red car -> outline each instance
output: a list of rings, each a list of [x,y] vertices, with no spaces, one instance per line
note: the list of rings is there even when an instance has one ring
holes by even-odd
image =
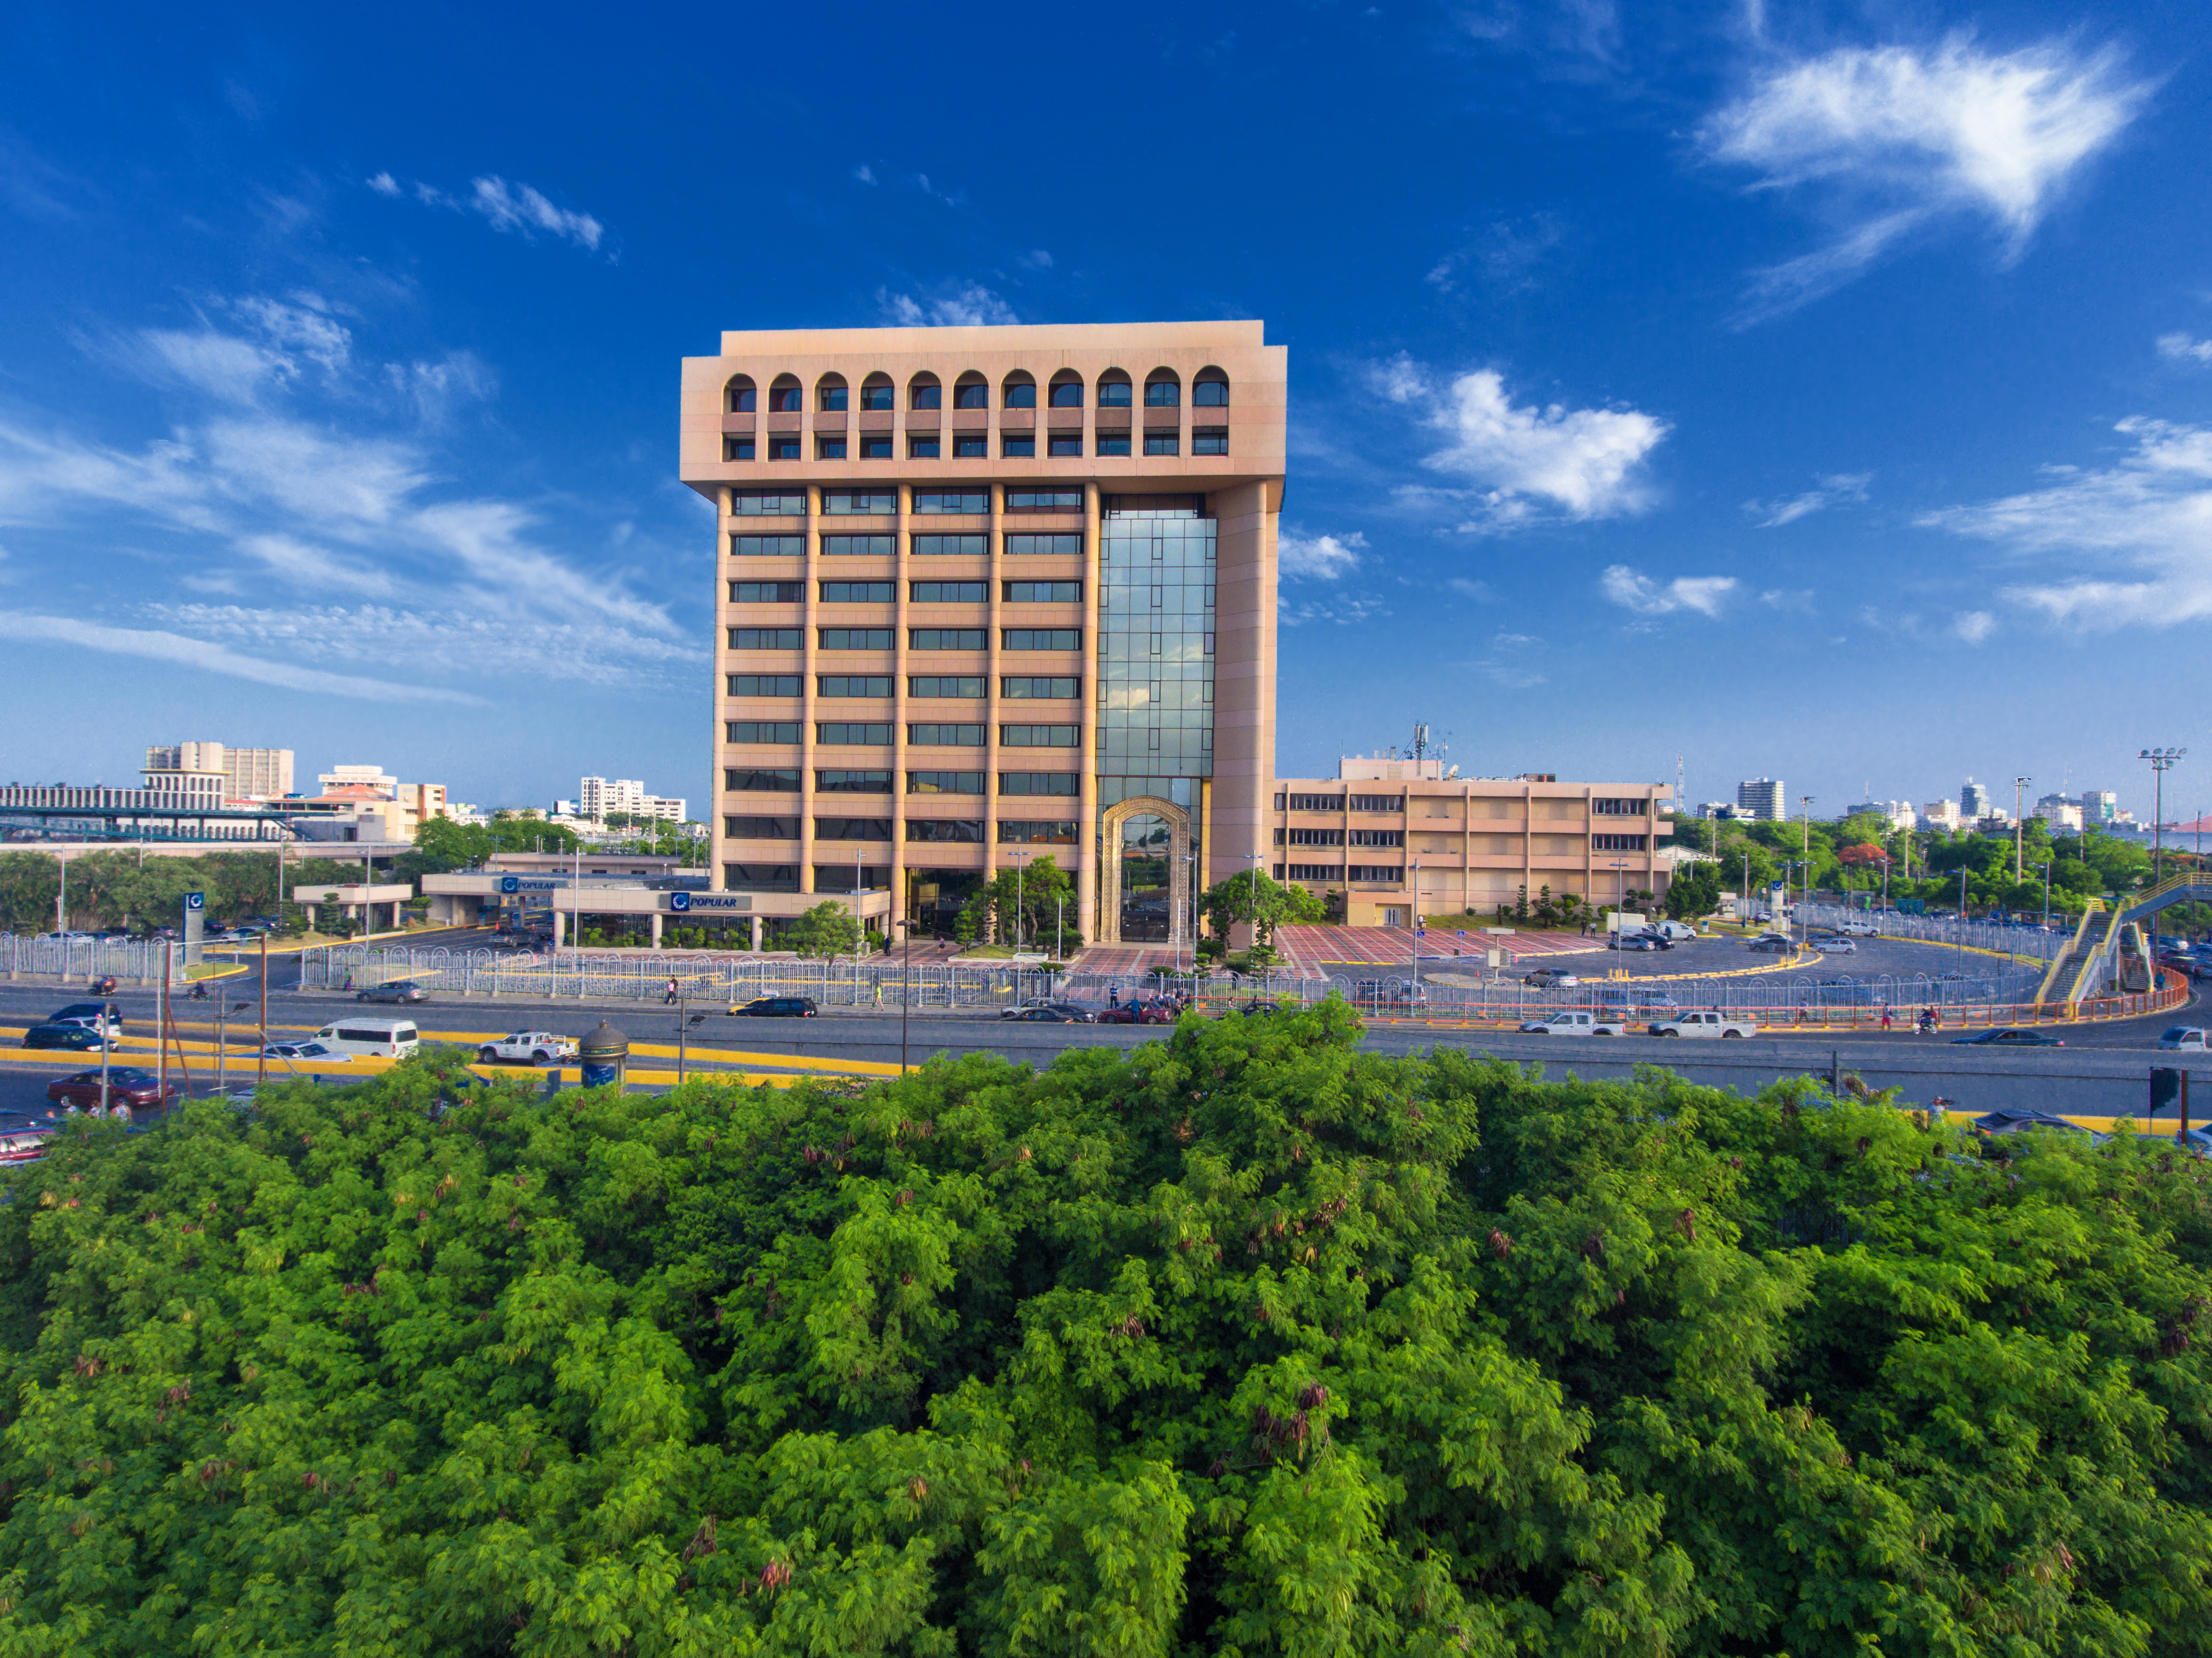
[[[1095,1022],[1139,1024],[1160,1024],[1174,1023],[1176,1014],[1164,1002],[1133,1001],[1116,1007],[1109,1007],[1096,1012]]]
[[[165,1088],[155,1073],[137,1067],[113,1066],[107,1071],[108,1102],[130,1105],[134,1110],[160,1108],[175,1101],[180,1094],[177,1084],[170,1082]],[[57,1079],[47,1086],[47,1097],[57,1104],[97,1109],[101,1104],[101,1072],[93,1069]]]
[[[46,1143],[52,1136],[52,1130],[12,1129],[0,1132],[0,1167],[9,1167],[38,1161],[43,1157]]]

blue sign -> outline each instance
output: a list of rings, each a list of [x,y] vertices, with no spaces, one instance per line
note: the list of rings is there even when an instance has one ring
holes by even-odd
[[[678,890],[668,893],[668,908],[672,912],[683,913],[703,910],[748,911],[753,907],[750,895],[713,894]]]
[[[201,892],[191,892],[185,895],[185,908],[189,911],[203,910],[204,905],[204,894]]]
[[[670,908],[672,911],[680,913],[688,911],[691,906],[692,895],[687,891],[672,891],[670,896]]]
[[[617,1065],[586,1062],[581,1066],[581,1084],[586,1087],[596,1087],[614,1084],[621,1080],[621,1070]]]
[[[504,894],[512,894],[520,891],[520,882],[517,877],[511,875],[503,875],[499,879],[499,890]]]

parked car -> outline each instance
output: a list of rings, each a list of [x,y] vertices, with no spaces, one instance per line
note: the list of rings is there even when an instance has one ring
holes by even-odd
[[[1881,929],[1875,923],[1865,920],[1846,920],[1837,930],[1843,934],[1852,937],[1863,938],[1874,938],[1881,936]]]
[[[90,1028],[105,1023],[111,1035],[121,1035],[123,1029],[123,1017],[112,1004],[89,1001],[71,1004],[50,1015],[44,1023],[50,1024],[82,1024]]]
[[[1096,1023],[1094,1016],[1087,1011],[1065,1005],[1048,1005],[1025,1009],[1014,1017],[1020,1021],[1046,1023]]]
[[[1814,940],[1813,947],[1823,955],[1856,954],[1859,947],[1853,939],[1839,936]]]
[[[272,1044],[260,1050],[259,1057],[300,1061],[310,1060],[318,1063],[351,1063],[353,1056],[336,1050],[313,1040]]]
[[[1751,942],[1747,947],[1754,953],[1793,954],[1796,948],[1794,942],[1785,935],[1769,932]]]
[[[1673,944],[1668,940],[1646,932],[1624,935],[1617,935],[1609,941],[1609,947],[1618,950],[1651,951],[1671,949]]]
[[[1031,997],[998,1010],[998,1015],[1001,1019],[1019,1017],[1029,1010],[1052,1005],[1053,999],[1040,997]]]
[[[125,1104],[135,1108],[157,1108],[176,1099],[180,1092],[175,1082],[164,1084],[155,1073],[138,1067],[109,1066],[106,1075],[106,1099],[102,1102],[102,1075],[97,1068],[57,1079],[49,1084],[46,1093],[49,1100],[61,1105],[97,1109],[103,1105]]]
[[[1131,1001],[1116,1007],[1110,1007],[1096,1012],[1093,1022],[1137,1024],[1172,1023],[1175,1017],[1174,1011],[1164,1003],[1151,1001]]]
[[[1625,1034],[1626,1028],[1623,1021],[1601,1011],[1595,1012],[1586,1010],[1569,1010],[1555,1013],[1543,1019],[1524,1022],[1518,1028],[1521,1033],[1586,1036],[1614,1036]]]
[[[2157,1041],[2160,1049],[2203,1051],[2212,1045],[2208,1040],[2208,1032],[2203,1028],[2176,1026],[2165,1030]]]
[[[1669,920],[1658,920],[1649,923],[1644,930],[1647,933],[1665,938],[1671,942],[1685,942],[1695,939],[1698,936],[1695,927],[1683,922]]]
[[[1601,989],[1599,995],[1599,1005],[1609,1014],[1624,1012],[1632,1008],[1643,1011],[1672,1011],[1681,1005],[1674,997],[1662,990],[1644,990]]]
[[[815,1017],[818,1016],[818,1007],[812,999],[802,996],[771,996],[758,997],[745,1004],[727,1009],[728,1016]]]
[[[503,1035],[478,1048],[478,1062],[488,1064],[507,1062],[541,1065],[575,1060],[579,1051],[578,1039],[562,1034],[540,1031],[526,1031]]]
[[[1659,1037],[1742,1038],[1755,1035],[1758,1028],[1753,1021],[1708,1010],[1681,1012],[1670,1019],[1649,1024],[1648,1034]]]
[[[53,1131],[48,1129],[12,1128],[0,1132],[0,1168],[16,1166],[38,1161],[42,1158]]]
[[[428,993],[413,980],[402,979],[359,990],[356,993],[357,1001],[401,1004],[422,1003],[428,1000]]]
[[[110,1039],[89,1024],[48,1023],[33,1027],[27,1030],[21,1044],[23,1048],[85,1052],[100,1052]]]
[[[2020,1028],[1998,1028],[1952,1039],[1953,1045],[2032,1047],[2064,1047],[2064,1041],[2033,1029]]]
[[[1523,975],[1522,983],[1532,987],[1546,988],[1578,986],[1582,982],[1577,975],[1565,969],[1541,968]]]

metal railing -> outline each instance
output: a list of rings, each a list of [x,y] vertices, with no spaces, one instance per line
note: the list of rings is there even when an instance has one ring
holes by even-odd
[[[101,941],[93,940],[70,941],[52,935],[27,937],[0,933],[0,973],[86,980],[111,975],[121,980],[158,981],[161,975],[164,944],[159,940]],[[181,966],[182,946],[173,946],[176,962]]]
[[[1882,937],[1948,944],[1964,944],[1966,948],[2032,957],[2046,962],[2064,952],[2071,930],[2061,922],[2052,924],[2057,930],[2046,932],[2037,927],[2009,926],[1986,921],[1949,920],[1889,912],[1872,912],[1819,903],[1801,903],[1793,907],[1793,918],[1816,926],[1838,927],[1847,922],[1875,925]]]

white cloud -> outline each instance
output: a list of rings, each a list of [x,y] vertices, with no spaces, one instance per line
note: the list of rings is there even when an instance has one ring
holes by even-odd
[[[377,193],[391,197],[397,197],[401,192],[399,185],[390,173],[381,171],[367,180],[368,187]]]
[[[1644,615],[1654,616],[1692,610],[1708,617],[1716,617],[1739,585],[1736,578],[1722,576],[1679,577],[1663,584],[1623,564],[1609,565],[1601,577],[1601,590],[1609,601]]]
[[[1709,155],[1757,171],[1761,188],[1825,185],[1832,193],[1826,207],[1848,227],[1828,247],[1759,274],[1753,292],[1753,315],[1769,315],[1814,298],[1851,278],[1908,232],[1944,214],[1972,214],[1994,224],[2015,257],[2059,191],[2089,159],[2111,143],[2136,116],[2151,87],[2122,80],[2115,52],[2087,52],[2057,39],[2005,54],[1985,52],[1961,34],[1929,51],[1910,47],[1850,48],[1775,64],[1747,94],[1705,122],[1699,135]]]
[[[2197,340],[2185,332],[2175,332],[2160,337],[2156,343],[2160,355],[2172,361],[2191,361],[2200,365],[2212,364],[2212,340]]]
[[[1448,579],[1444,585],[1449,590],[1478,602],[1486,603],[1494,602],[1498,597],[1497,592],[1486,583],[1478,580],[1455,577]]]
[[[1760,603],[1776,610],[1790,611],[1809,612],[1814,609],[1815,595],[1813,589],[1795,590],[1771,589],[1762,592],[1759,596]]]
[[[421,361],[384,365],[387,380],[396,391],[415,406],[418,418],[425,426],[441,426],[459,404],[491,399],[497,392],[497,378],[489,366],[471,352],[451,352],[436,362]]]
[[[194,330],[142,330],[126,366],[137,370],[154,367],[159,378],[178,380],[233,404],[254,405],[269,392],[299,378],[310,365],[331,378],[349,367],[351,334],[329,314],[316,295],[298,295],[295,303],[249,295],[223,307],[244,325],[244,333],[224,332],[209,322]]]
[[[1018,263],[1024,269],[1039,270],[1053,269],[1054,263],[1052,254],[1045,249],[1035,249],[1018,256]]]
[[[1765,502],[1752,501],[1744,503],[1743,510],[1759,519],[1755,527],[1780,527],[1834,504],[1865,501],[1873,473],[1825,475],[1818,479],[1819,488],[1787,499]]]
[[[2212,429],[2131,416],[2115,428],[2136,441],[2134,451],[2117,465],[2101,469],[2050,468],[2048,488],[1975,506],[1952,507],[1924,516],[1920,524],[1991,542],[2021,555],[2062,560],[2066,575],[2007,587],[2001,596],[2058,622],[2099,632],[2131,626],[2162,627],[2212,619]]]
[[[1350,573],[1360,564],[1360,551],[1367,547],[1364,533],[1355,531],[1341,537],[1331,535],[1310,537],[1286,532],[1278,535],[1278,572],[1284,577],[1295,579],[1337,580]]]
[[[604,234],[604,226],[589,214],[558,208],[539,191],[526,185],[511,185],[496,175],[473,179],[470,206],[485,218],[495,230],[528,235],[539,231],[574,242],[589,251],[598,251]]]
[[[933,295],[922,298],[878,289],[878,306],[889,320],[903,326],[1001,325],[1019,323],[1019,317],[1000,296],[977,283],[952,284]]]
[[[1996,624],[1994,616],[1987,610],[1972,610],[1960,613],[1954,617],[1951,630],[1958,638],[1970,644],[1980,644],[1995,631]]]
[[[1447,434],[1446,446],[1424,458],[1425,466],[1463,478],[1476,487],[1484,517],[1469,529],[1503,527],[1542,516],[1541,502],[1550,502],[1558,515],[1578,521],[1641,511],[1650,504],[1652,493],[1639,475],[1642,461],[1672,429],[1666,422],[1632,409],[1576,409],[1512,405],[1498,372],[1486,369],[1462,374],[1440,389],[1420,367],[1402,356],[1380,368],[1376,381],[1385,397],[1422,410],[1425,423]]]
[[[71,646],[142,659],[157,659],[295,690],[386,701],[481,704],[482,699],[459,691],[324,671],[289,663],[244,657],[222,647],[171,632],[106,626],[74,618],[16,612],[0,612],[0,636],[34,644]]]
[[[1546,683],[1547,677],[1534,668],[1531,660],[1533,648],[1543,642],[1535,636],[1502,631],[1492,637],[1491,653],[1468,665],[1502,688],[1514,689],[1528,689]]]
[[[1391,614],[1378,598],[1338,595],[1327,600],[1293,604],[1278,609],[1278,626],[1294,627],[1316,622],[1330,623],[1341,626],[1355,625],[1375,617]]]
[[[873,185],[877,184],[878,180],[871,167],[865,163],[855,167],[851,176],[857,181],[867,185]]]

